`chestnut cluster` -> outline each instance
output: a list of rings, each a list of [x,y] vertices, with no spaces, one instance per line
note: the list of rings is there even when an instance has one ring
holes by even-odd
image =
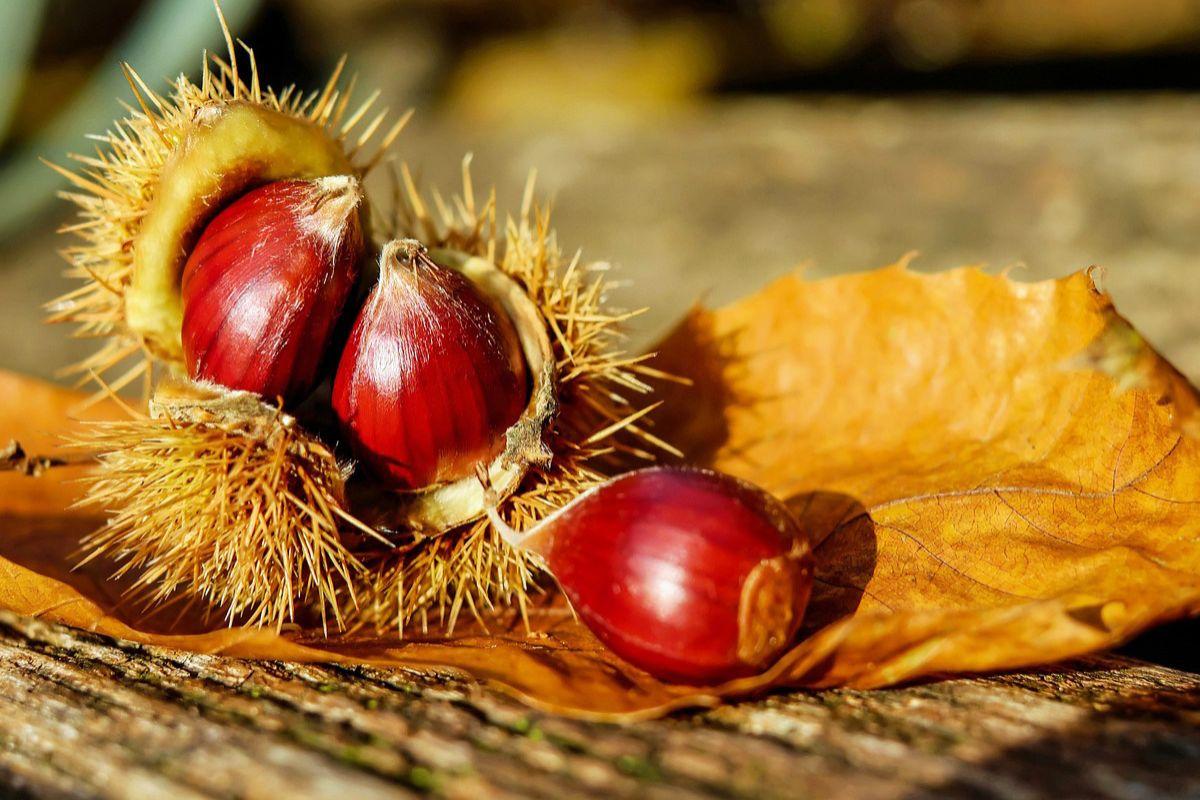
[[[515,484],[497,487],[514,460],[548,458],[541,431],[554,411],[547,324],[518,299],[509,279],[440,264],[420,243],[410,239],[388,242],[378,252],[378,270],[363,269],[369,248],[360,217],[364,197],[356,177],[272,181],[246,192],[221,209],[200,232],[182,269],[182,352],[190,379],[255,394],[287,408],[322,401],[335,422],[340,443],[365,470],[360,479],[397,496],[419,495],[447,487],[480,495],[479,508],[435,521],[442,530],[486,513],[508,545],[537,555],[557,580],[581,619],[618,655],[662,678],[695,683],[716,683],[761,671],[793,640],[812,584],[810,548],[785,507],[763,491],[733,478],[699,469],[655,468],[628,473],[585,492],[528,531],[515,532],[497,510]],[[327,378],[332,386],[328,400],[308,400]]]
[[[351,312],[365,247],[359,211],[363,195],[355,177],[336,177],[272,182],[244,194],[218,213],[202,231],[185,265],[182,278],[184,356],[190,377],[293,405],[304,401],[325,377],[325,366],[335,373],[332,404],[343,438],[378,480],[396,489],[411,490],[461,478],[497,454],[505,431],[516,421],[528,400],[528,379],[514,324],[463,276],[435,264],[413,240],[388,243],[382,250],[377,281],[357,312],[345,344],[341,345],[342,317]]]

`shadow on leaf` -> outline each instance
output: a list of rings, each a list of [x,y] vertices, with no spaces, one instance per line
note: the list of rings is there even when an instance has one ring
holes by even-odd
[[[815,561],[815,571],[813,591],[803,625],[802,635],[806,635],[855,612],[861,602],[866,586],[874,574],[877,558],[875,526],[864,506],[856,498],[836,492],[817,491],[798,494],[786,500],[786,504],[795,516],[812,543]]]

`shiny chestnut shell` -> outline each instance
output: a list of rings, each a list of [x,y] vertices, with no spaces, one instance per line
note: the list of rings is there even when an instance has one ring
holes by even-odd
[[[268,183],[241,196],[216,215],[201,232],[184,266],[181,289],[184,310],[182,337],[184,359],[190,377],[257,394],[271,401],[281,396],[288,403],[304,399],[320,380],[323,361],[337,328],[338,320],[358,279],[363,240],[358,210],[362,197],[356,178],[338,176],[309,181],[291,180]]]
[[[333,409],[353,452],[385,483],[395,489],[414,490],[469,477],[505,449],[505,432],[519,419],[529,398],[529,377],[520,341],[512,320],[478,291],[465,275],[436,265],[417,242],[406,240],[388,244],[381,255],[379,280],[358,315],[342,353],[333,385]]]
[[[584,494],[525,534],[512,534],[518,545],[540,553],[580,618],[604,644],[628,662],[662,679],[691,684],[714,684],[760,672],[769,666],[792,642],[807,604],[812,582],[811,547],[790,513],[778,500],[753,485],[721,473],[691,468],[650,468],[620,476]]]

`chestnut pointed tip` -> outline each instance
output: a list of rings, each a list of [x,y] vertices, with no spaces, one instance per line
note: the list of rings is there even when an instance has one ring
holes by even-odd
[[[193,122],[198,125],[207,126],[216,122],[223,115],[225,108],[225,104],[217,102],[207,102],[196,108],[193,114]]]
[[[340,174],[320,177],[313,181],[321,192],[329,194],[335,194],[350,193],[357,198],[361,196],[361,186],[357,177],[349,174]]]
[[[413,263],[419,258],[426,255],[428,249],[417,239],[406,238],[389,240],[382,248],[380,258],[381,272],[387,272]]]
[[[363,202],[364,194],[360,181],[354,175],[335,175],[316,179],[311,182],[312,200],[311,210],[304,218],[304,227],[312,234],[334,245],[344,240],[349,230],[357,227],[355,213]]]
[[[334,175],[314,179],[313,184],[315,190],[324,202],[341,202],[352,208],[356,207],[362,202],[364,195],[361,183],[355,175]]]

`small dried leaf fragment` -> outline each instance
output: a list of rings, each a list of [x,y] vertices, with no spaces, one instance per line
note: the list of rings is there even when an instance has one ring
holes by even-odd
[[[703,690],[657,682],[608,654],[557,602],[529,610],[537,637],[499,620],[488,631],[462,626],[453,639],[283,637],[246,629],[219,630],[218,620],[143,616],[119,602],[120,589],[86,571],[71,573],[68,555],[91,521],[65,516],[50,492],[33,505],[12,492],[19,476],[0,475],[0,606],[144,642],[245,657],[340,661],[455,670],[475,675],[544,708],[597,718],[645,717],[775,685],[876,686],[938,673],[994,670],[1052,661],[1113,645],[1158,622],[1200,611],[1200,441],[1191,435],[1198,401],[1195,390],[1129,326],[1083,272],[1058,281],[1026,284],[968,269],[926,276],[898,266],[810,283],[791,276],[726,309],[691,313],[666,340],[657,367],[693,379],[693,387],[670,390],[653,432],[681,445],[692,460],[751,480],[788,501],[814,539],[817,579],[802,641],[766,674]],[[16,438],[53,392],[40,384],[0,375],[0,440]]]

